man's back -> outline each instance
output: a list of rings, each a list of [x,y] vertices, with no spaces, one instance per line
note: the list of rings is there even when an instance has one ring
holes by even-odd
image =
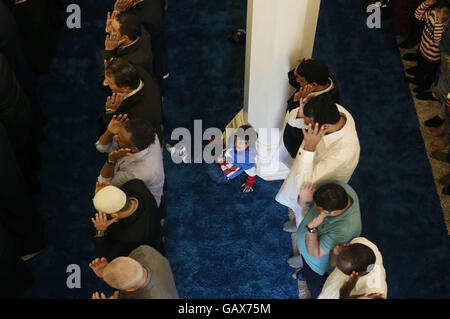
[[[160,253],[164,253],[160,220],[161,219],[160,212],[154,197],[148,189],[144,182],[138,179],[134,179],[125,183],[120,187],[128,197],[137,200],[137,206],[133,214],[110,225],[104,237],[94,237],[93,239],[97,252],[97,257],[105,257],[108,261],[120,256],[127,256],[136,248],[141,245],[145,244],[157,249]]]
[[[131,252],[129,256],[139,262],[148,272],[148,279],[144,286],[137,291],[131,292],[120,291],[119,295],[119,299],[177,299],[179,298],[170,265],[168,260],[152,247],[146,245],[142,245]]]

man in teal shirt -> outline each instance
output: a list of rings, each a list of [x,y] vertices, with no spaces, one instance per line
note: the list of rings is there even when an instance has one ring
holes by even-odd
[[[313,298],[317,298],[328,275],[332,269],[328,261],[330,251],[338,244],[351,241],[354,237],[359,237],[361,233],[361,222],[359,202],[358,197],[354,190],[347,184],[339,181],[332,181],[321,186],[316,190],[313,184],[303,184],[300,191],[299,204],[310,208],[298,228],[296,234],[296,238],[299,251],[303,260],[303,267],[299,274],[306,282]]]

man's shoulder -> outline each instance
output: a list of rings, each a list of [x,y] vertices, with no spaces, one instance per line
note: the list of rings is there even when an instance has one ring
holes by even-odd
[[[121,186],[120,187],[121,191],[122,190],[128,195],[132,193],[144,193],[147,191],[148,191],[146,186],[144,182],[141,180],[136,178],[129,181],[128,181]]]
[[[159,252],[154,248],[148,245],[141,245],[132,251],[129,255],[129,257],[134,259],[145,266],[166,260],[166,258]]]

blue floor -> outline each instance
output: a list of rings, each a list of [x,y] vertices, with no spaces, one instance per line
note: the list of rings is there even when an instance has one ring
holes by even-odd
[[[322,0],[313,57],[325,59],[340,82],[343,104],[354,116],[361,144],[361,160],[350,182],[359,195],[362,211],[363,235],[379,246],[384,258],[390,298],[450,298],[450,274],[446,271],[450,263],[449,241],[413,103],[407,84],[403,81],[404,73],[390,20],[383,20],[381,29],[367,29],[361,0]],[[45,213],[47,229],[47,249],[28,262],[36,277],[36,285],[25,293],[27,298],[90,298],[93,291],[100,290],[110,293],[110,289],[94,276],[88,266],[95,253],[89,237],[94,230],[90,220],[94,213],[91,200],[97,176],[105,158],[97,153],[94,144],[98,136],[96,121],[99,109],[104,105],[104,97],[96,86],[97,72],[106,12],[112,8],[113,1],[84,0],[82,6],[82,29],[62,30],[58,37],[58,49],[49,74],[41,78],[39,94],[47,120],[44,132],[46,139],[39,147],[44,163],[39,175],[44,189],[35,199]],[[225,186],[212,186],[200,164],[176,165],[165,155],[168,215],[165,226],[168,257],[181,298],[276,298],[293,299],[297,297],[296,283],[286,262],[292,251],[290,235],[282,231],[282,225],[287,217],[287,209],[273,200],[282,182],[266,182],[257,178],[254,194],[240,193],[243,176]],[[203,119],[203,128],[214,127],[223,128],[242,107],[243,97],[245,46],[233,46],[227,40],[228,31],[246,25],[246,1],[170,0],[166,18],[167,53],[170,76],[166,81],[166,95],[164,101],[165,137],[170,140],[170,132],[177,127],[192,128],[194,119]],[[81,266],[81,288],[67,289],[67,267],[70,263]]]

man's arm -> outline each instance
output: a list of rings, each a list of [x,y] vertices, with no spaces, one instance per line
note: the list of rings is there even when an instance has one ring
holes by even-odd
[[[306,247],[309,255],[313,257],[319,258],[328,255],[328,253],[323,250],[320,246],[320,243],[318,238],[318,234],[317,232],[313,233],[310,233],[309,230],[306,234]]]
[[[104,153],[113,151],[115,147],[114,143],[114,135],[118,134],[123,124],[128,121],[127,114],[114,115],[108,125],[107,129],[99,139],[96,144],[97,150]],[[110,100],[116,101],[115,100],[121,101],[122,96],[113,95],[111,100],[108,96],[107,102],[107,106]]]
[[[329,254],[321,248],[317,228],[329,214],[327,211],[322,211],[319,215],[309,222],[307,226],[309,229],[313,229],[317,230],[314,232],[306,231],[306,247],[309,255],[313,257],[320,258]]]
[[[113,142],[114,134],[113,134],[107,130],[106,130],[100,138],[99,137],[98,143],[102,145],[109,145]]]
[[[104,180],[108,180],[114,176],[114,169],[117,161],[123,157],[132,155],[131,150],[132,149],[126,148],[121,148],[121,149],[114,151],[113,151],[108,154],[108,158],[103,167],[100,174],[103,178]]]

